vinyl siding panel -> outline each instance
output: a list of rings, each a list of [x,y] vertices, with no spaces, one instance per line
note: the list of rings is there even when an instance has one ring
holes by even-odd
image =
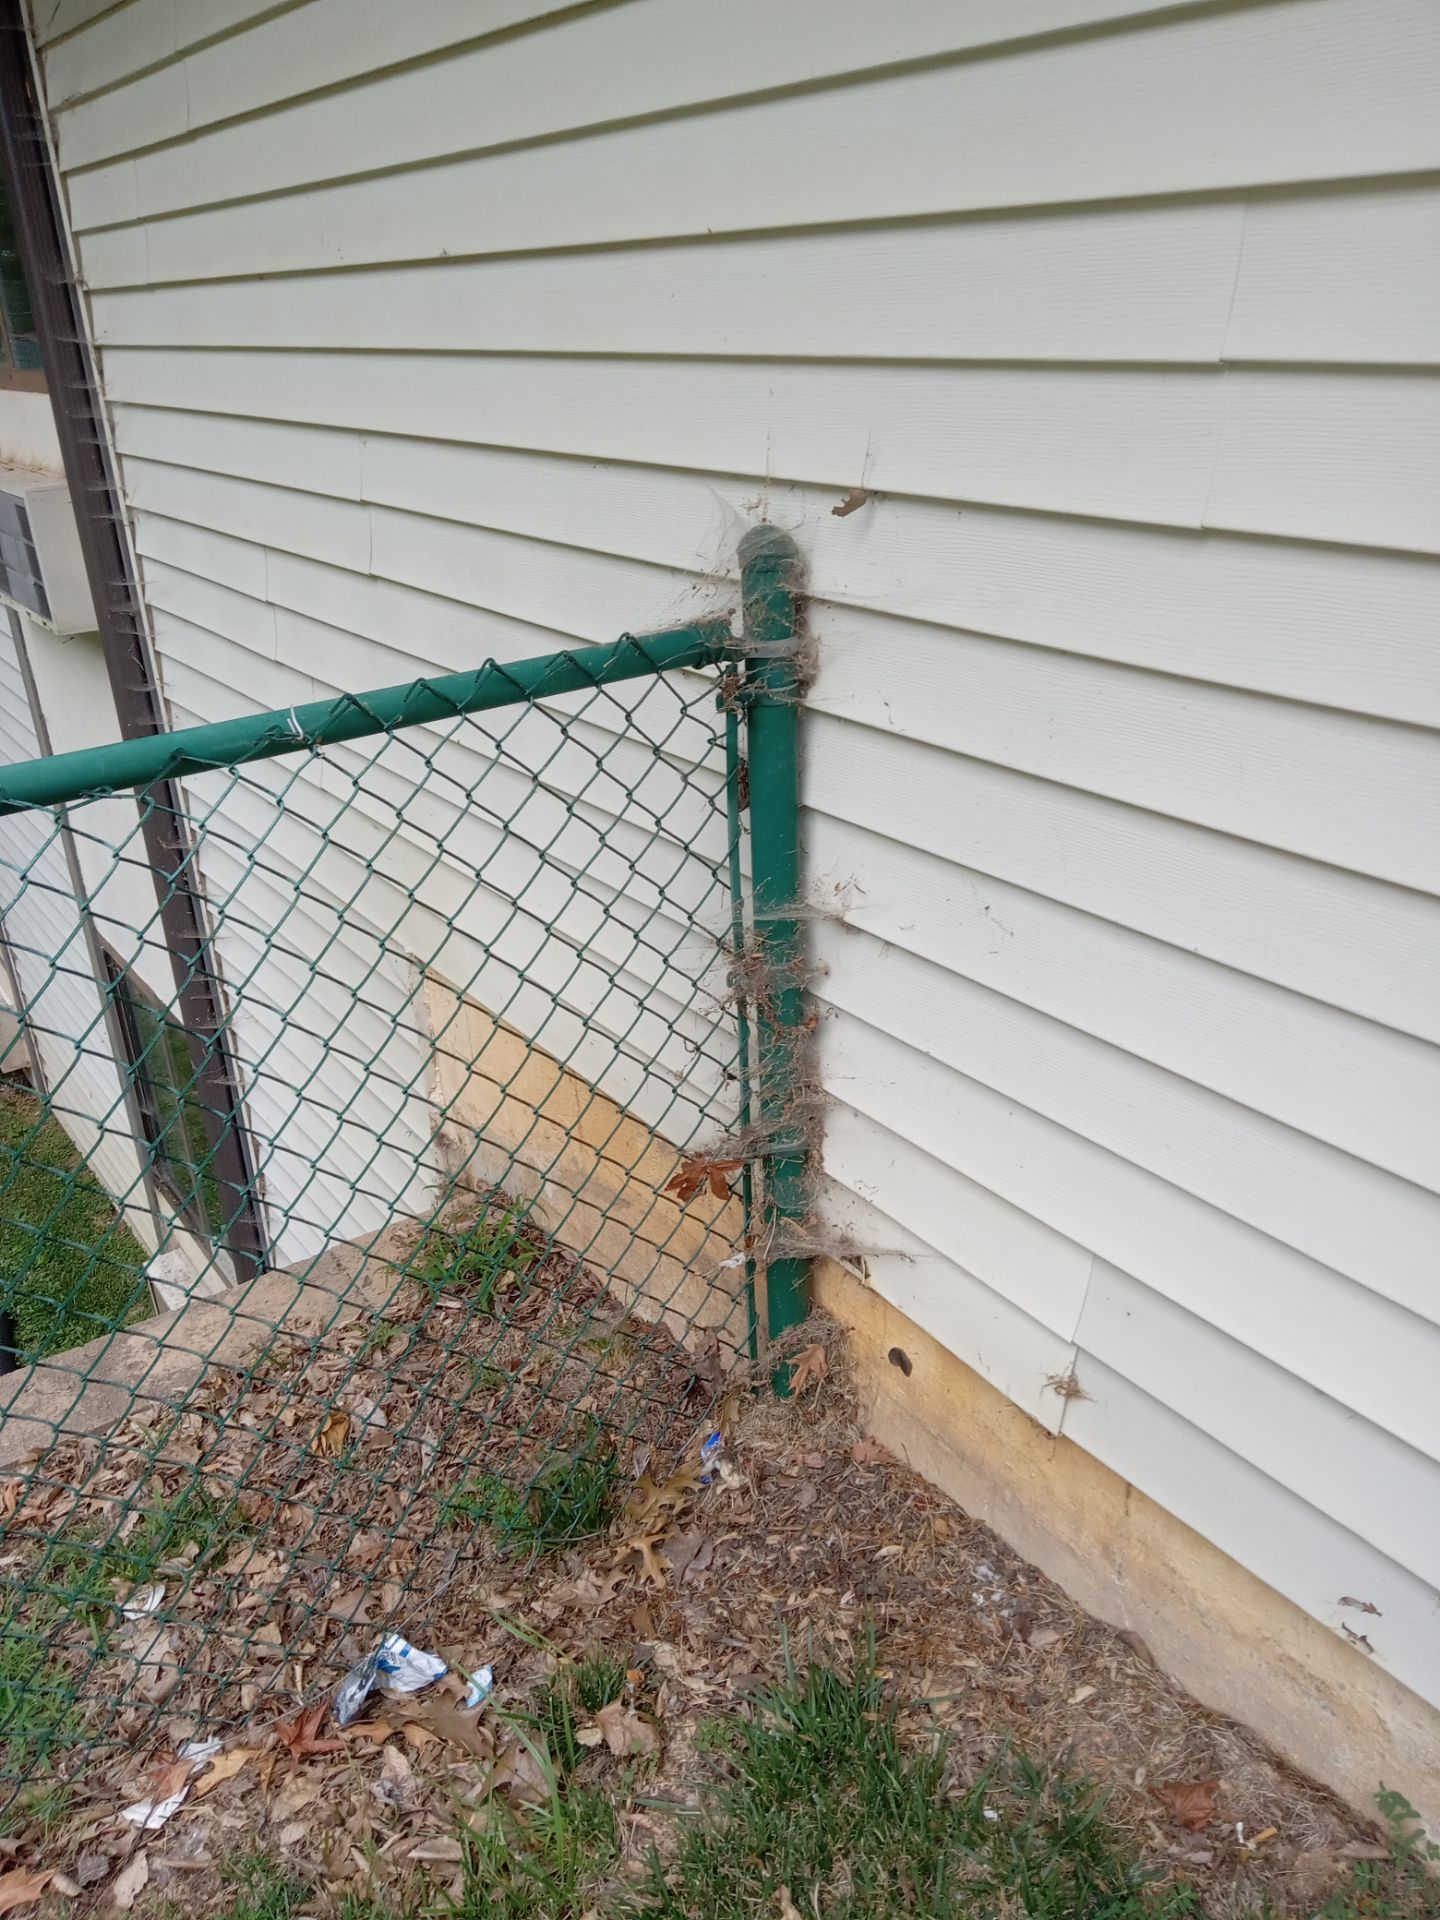
[[[1429,560],[1340,546],[1319,548],[999,510],[905,497],[872,499],[858,523],[834,519],[835,489],[787,484],[767,488],[768,509],[805,527],[811,589],[828,603],[902,613],[910,618],[1378,717],[1440,725],[1431,636],[1440,624],[1440,573]],[[754,510],[754,480],[722,473],[697,473],[289,424],[222,414],[122,405],[115,408],[118,445],[136,458],[351,499],[731,579],[737,531]],[[204,567],[224,565],[211,542]]]
[[[1376,1659],[1440,1705],[1432,1626],[1440,1564],[1413,1516],[1440,1498],[1440,1162],[1440,671],[1440,487],[1440,14],[1425,0],[1230,5],[834,6],[822,35],[801,0],[631,0],[557,15],[519,0],[485,19],[447,0],[418,19],[364,1],[371,32],[336,35],[333,0],[281,7],[64,4],[44,56],[66,189],[163,667],[176,716],[200,718],[580,643],[732,607],[737,534],[761,515],[793,529],[810,565],[818,672],[806,712],[805,823],[827,1115],[817,1213],[882,1293],[1044,1424],[1078,1442],[1338,1632],[1341,1593],[1377,1604]],[[545,916],[496,948],[469,885],[496,841],[436,777],[403,837],[383,837],[412,769],[387,748],[257,997],[255,1042],[284,1050],[337,1017],[333,997],[307,1004],[304,956],[336,928],[393,928],[483,990],[677,1140],[722,1096],[723,1053],[690,1004],[712,847],[682,810],[645,859],[618,790],[586,790]],[[362,990],[354,1060],[313,1060],[313,1085],[267,1094],[294,1204],[317,1235],[357,1180],[376,1210],[414,1169],[421,1109],[394,1101],[418,1046],[400,973]],[[295,885],[359,764],[344,756],[293,801],[275,886]],[[338,1119],[349,1097],[390,1103],[373,1165]],[[256,896],[237,917],[235,966],[254,965],[275,898]],[[655,785],[705,758],[698,727],[669,741]],[[587,720],[562,775],[578,786],[604,731]],[[1074,1365],[1091,1400],[1061,1400],[1045,1382]],[[472,779],[482,750],[449,742],[444,767]],[[588,896],[562,878],[610,847]],[[496,897],[529,875],[513,853],[494,872]],[[237,847],[268,801],[235,802]],[[845,519],[830,510],[856,484],[873,498]],[[605,750],[628,753],[620,706]]]

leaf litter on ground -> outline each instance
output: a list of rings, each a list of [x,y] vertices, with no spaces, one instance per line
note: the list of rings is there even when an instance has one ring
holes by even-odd
[[[793,1397],[784,1402],[726,1376],[725,1472],[703,1486],[699,1452],[717,1422],[692,1408],[693,1366],[621,1312],[605,1338],[633,1343],[644,1354],[652,1423],[634,1436],[611,1530],[522,1566],[483,1525],[462,1538],[423,1519],[478,1462],[447,1434],[430,1485],[414,1483],[414,1447],[396,1458],[412,1505],[405,1510],[377,1469],[423,1403],[414,1385],[389,1383],[390,1428],[363,1422],[350,1454],[332,1460],[313,1451],[326,1393],[353,1375],[367,1325],[341,1329],[332,1362],[311,1352],[302,1378],[317,1400],[311,1416],[259,1368],[240,1390],[214,1391],[201,1424],[212,1450],[287,1414],[293,1438],[269,1469],[322,1476],[311,1499],[252,1504],[252,1519],[186,1575],[186,1620],[164,1606],[143,1624],[168,1628],[188,1653],[213,1591],[244,1608],[235,1678],[249,1703],[235,1744],[209,1763],[166,1828],[166,1856],[136,1854],[111,1885],[87,1884],[82,1869],[100,1828],[85,1819],[26,1841],[21,1871],[68,1871],[88,1902],[121,1905],[146,1891],[123,1875],[150,1874],[148,1897],[229,1913],[219,1874],[237,1845],[284,1846],[313,1892],[305,1910],[363,1920],[353,1901],[388,1900],[386,1915],[457,1887],[453,1842],[490,1848],[501,1831],[525,1851],[554,1819],[597,1821],[590,1903],[604,1914],[654,1847],[669,1861],[730,1764],[707,1743],[716,1722],[737,1739],[798,1647],[831,1674],[853,1673],[873,1623],[905,1751],[947,1748],[953,1782],[977,1781],[1007,1748],[1071,1762],[1105,1787],[1115,1843],[1165,1887],[1183,1877],[1195,1887],[1193,1914],[1311,1913],[1357,1870],[1383,1871],[1372,1829],[1272,1760],[1247,1734],[1196,1708],[1157,1672],[1138,1644],[1101,1626],[861,1430],[835,1328],[818,1316],[791,1345]],[[447,1660],[465,1671],[492,1659],[505,1681],[494,1715],[467,1714],[441,1691],[378,1705],[340,1741],[325,1712],[334,1680],[400,1606]],[[554,1750],[535,1734],[537,1704],[558,1674],[599,1647],[625,1677],[624,1687],[573,1707],[577,1761],[560,1794]],[[1250,1833],[1277,1830],[1259,1849],[1219,1827],[1184,1859],[1174,1836],[1185,1821],[1145,1781],[1201,1785],[1214,1778]],[[511,1418],[561,1438],[555,1404],[576,1402],[569,1376],[535,1371],[512,1388]],[[158,1761],[203,1722],[205,1699],[182,1660],[182,1686],[156,1721]],[[824,1888],[771,1862],[771,1910],[781,1887],[807,1916]],[[97,1492],[135,1470],[107,1448],[91,1473]],[[284,1623],[276,1653],[256,1660],[256,1621]],[[447,1378],[413,1326],[401,1329],[419,1367]],[[385,1753],[405,1743],[409,1783]],[[304,1644],[292,1589],[303,1576]],[[635,1768],[644,1768],[644,1802],[633,1800]]]

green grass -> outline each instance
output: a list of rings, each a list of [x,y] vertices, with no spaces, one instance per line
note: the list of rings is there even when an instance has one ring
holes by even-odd
[[[684,1833],[674,1862],[653,1867],[648,1912],[674,1920],[741,1920],[741,1915],[778,1911],[782,1885],[802,1914],[818,1910],[829,1920],[883,1920],[906,1911],[939,1920],[991,1920],[1021,1914],[1052,1920],[1184,1920],[1202,1911],[1188,1886],[1154,1881],[1105,1821],[1103,1797],[1081,1779],[1010,1760],[973,1782],[958,1781],[944,1743],[906,1744],[870,1660],[851,1679],[814,1665],[756,1700],[754,1722],[729,1721],[712,1730],[710,1743],[725,1774],[707,1813]]]
[[[307,1883],[274,1858],[256,1848],[234,1856],[223,1864],[220,1876],[229,1896],[229,1903],[221,1909],[227,1920],[289,1920],[303,1908],[311,1892]]]
[[[169,1505],[147,1507],[125,1541],[79,1528],[52,1543],[28,1583],[16,1583],[0,1616],[0,1835],[21,1821],[56,1818],[68,1800],[68,1788],[54,1778],[54,1765],[84,1739],[84,1722],[77,1703],[76,1685],[52,1653],[73,1622],[91,1642],[90,1666],[104,1655],[111,1636],[121,1624],[115,1593],[152,1582],[168,1564],[194,1545],[196,1564],[233,1543],[243,1530],[236,1510],[216,1502],[197,1488],[188,1487]]]
[[[147,1257],[117,1214],[113,1203],[86,1168],[58,1120],[46,1119],[40,1101],[14,1087],[0,1087],[0,1301],[14,1316],[17,1349],[27,1363],[74,1346],[151,1314],[154,1303],[143,1275]]]
[[[405,1270],[434,1296],[446,1291],[465,1292],[480,1313],[492,1312],[498,1294],[530,1274],[539,1256],[536,1249],[522,1236],[523,1210],[515,1205],[484,1216],[460,1231],[432,1227]]]
[[[634,1912],[633,1906],[620,1907],[604,1893],[619,1852],[617,1815],[613,1803],[598,1790],[578,1789],[562,1796],[553,1793],[548,1804],[521,1821],[499,1817],[481,1833],[467,1835],[462,1896],[448,1911],[457,1920],[580,1920],[588,1913]]]
[[[600,1535],[614,1515],[620,1470],[614,1452],[602,1446],[597,1432],[592,1430],[575,1453],[555,1456],[527,1487],[515,1487],[498,1473],[487,1472],[451,1491],[444,1503],[441,1516],[447,1525],[482,1525],[492,1530],[505,1546],[537,1556]]]
[[[1183,1881],[1147,1870],[1106,1817],[1103,1794],[1064,1768],[1004,1756],[977,1779],[961,1779],[942,1741],[905,1739],[869,1656],[852,1678],[812,1665],[756,1698],[751,1718],[731,1717],[707,1730],[717,1778],[705,1808],[676,1819],[671,1846],[628,1872],[622,1863],[617,1802],[635,1803],[633,1770],[615,1768],[605,1790],[550,1764],[547,1803],[518,1816],[493,1799],[482,1830],[464,1829],[460,1894],[442,1893],[418,1877],[398,1892],[364,1889],[339,1902],[341,1920],[635,1920],[779,1920],[782,1886],[799,1914],[833,1920],[1177,1920],[1206,1920],[1198,1895]],[[1437,1852],[1417,1838],[1413,1812],[1398,1795],[1380,1795],[1393,1839],[1388,1860],[1356,1864],[1350,1886],[1321,1909],[1315,1920],[1438,1920],[1440,1885],[1426,1872]],[[316,1892],[273,1854],[252,1849],[226,1862],[224,1920],[293,1920],[315,1909]],[[566,1718],[604,1706],[623,1682],[623,1663],[597,1652],[557,1677]]]
[[[581,1715],[592,1715],[624,1694],[628,1667],[624,1657],[603,1651],[593,1651],[553,1675],[541,1693],[535,1717],[535,1731],[561,1775],[573,1771],[585,1753],[576,1736]]]

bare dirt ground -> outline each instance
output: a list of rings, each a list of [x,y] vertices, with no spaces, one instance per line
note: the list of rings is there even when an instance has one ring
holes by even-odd
[[[1309,1914],[1375,1842],[1375,1830],[1167,1682],[1138,1643],[1095,1622],[955,1504],[864,1437],[847,1384],[842,1337],[820,1316],[801,1332],[793,1398],[688,1356],[660,1330],[622,1315],[585,1271],[551,1258],[485,1295],[405,1280],[382,1315],[344,1315],[320,1341],[278,1337],[245,1368],[214,1369],[180,1414],[141,1414],[102,1441],[64,1440],[0,1489],[0,1567],[16,1594],[6,1632],[35,1638],[78,1699],[55,1739],[44,1792],[32,1789],[0,1824],[0,1870],[41,1878],[34,1911],[180,1904],[198,1914],[230,1904],[217,1870],[240,1849],[276,1850],[334,1904],[351,1892],[402,1891],[419,1877],[459,1887],[462,1830],[500,1793],[521,1809],[546,1797],[547,1701],[578,1662],[614,1672],[616,1697],[577,1716],[578,1766],[618,1781],[625,1856],[665,1846],[666,1808],[694,1808],[711,1766],[698,1735],[794,1655],[847,1667],[870,1635],[905,1729],[920,1739],[943,1729],[962,1768],[980,1769],[1006,1742],[1039,1759],[1065,1755],[1109,1793],[1109,1812],[1150,1866],[1192,1881],[1208,1915]],[[493,1667],[491,1704],[467,1712],[457,1672],[422,1694],[376,1698],[343,1730],[329,1712],[337,1681],[392,1625],[466,1675]],[[547,1506],[522,1491],[555,1460],[603,1463],[590,1506]],[[718,1425],[724,1452],[702,1474],[701,1446]],[[221,1745],[197,1758],[185,1744],[209,1736]],[[588,1537],[549,1543],[568,1524]]]

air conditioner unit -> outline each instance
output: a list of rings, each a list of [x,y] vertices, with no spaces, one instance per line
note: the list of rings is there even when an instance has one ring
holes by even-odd
[[[96,621],[68,487],[56,474],[0,464],[0,597],[60,635],[96,631]]]

